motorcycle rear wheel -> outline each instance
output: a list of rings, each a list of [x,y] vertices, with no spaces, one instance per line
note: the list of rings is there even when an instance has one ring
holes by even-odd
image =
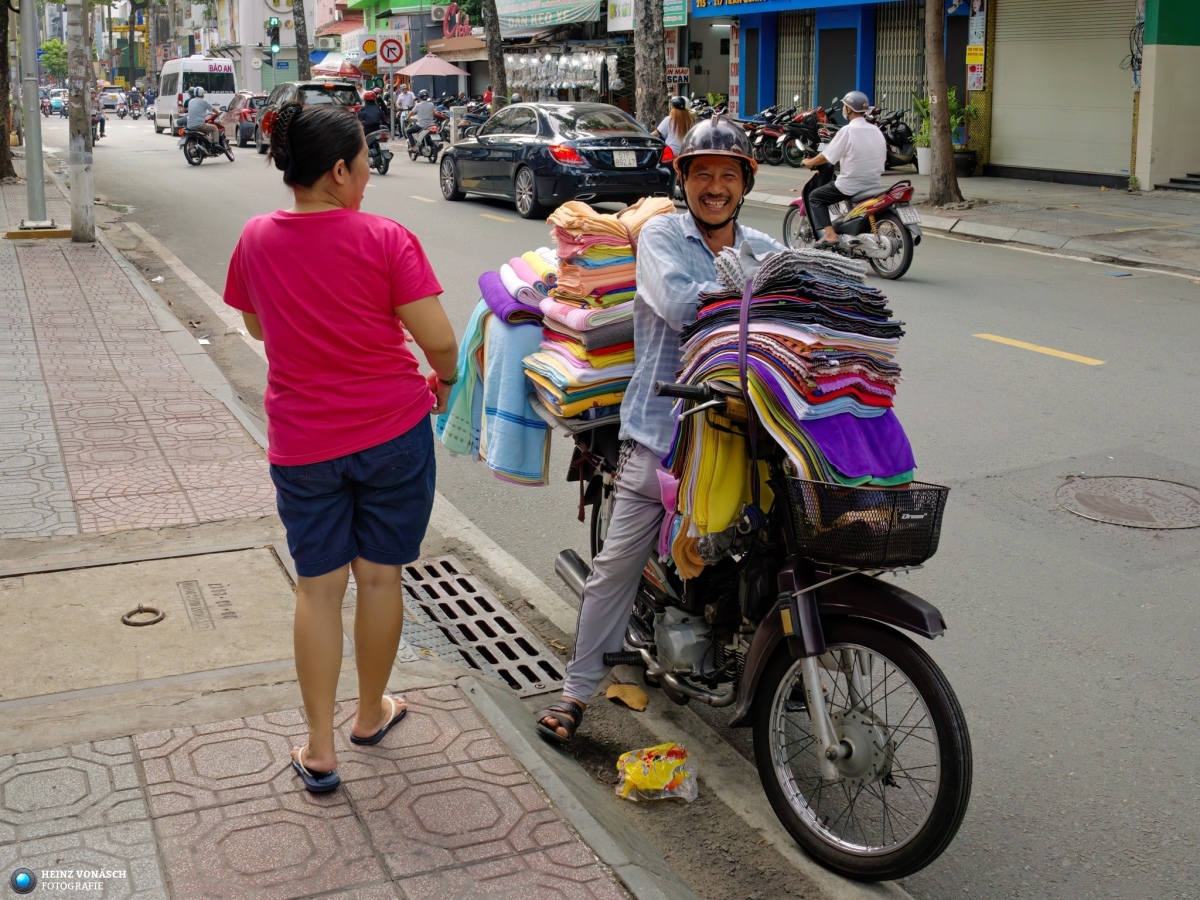
[[[891,280],[899,279],[907,272],[912,262],[914,251],[914,245],[911,233],[895,213],[887,210],[876,217],[877,234],[890,238],[895,244],[896,250],[884,260],[873,257],[867,257],[872,268],[880,277]]]
[[[381,154],[377,170],[380,175],[386,175],[389,169],[391,160],[385,157]]]
[[[784,159],[791,167],[802,168],[805,157],[804,150],[796,145],[794,141],[789,141],[784,149]]]
[[[772,166],[777,166],[783,163],[785,155],[784,151],[777,142],[773,142],[763,150],[763,161]]]
[[[199,166],[203,161],[207,155],[204,148],[195,140],[190,140],[185,143],[183,150],[185,158],[190,165]]]
[[[780,822],[808,854],[827,867],[852,878],[869,881],[903,878],[928,866],[949,846],[962,822],[969,802],[972,778],[971,744],[963,712],[944,674],[926,653],[904,634],[862,619],[832,618],[823,622],[828,651],[819,658],[823,692],[839,738],[855,747],[848,758],[838,761],[838,781],[824,781],[819,772],[818,750],[804,696],[800,663],[782,646],[766,669],[757,690],[753,728],[755,760],[764,789]],[[849,670],[857,669],[862,690],[859,701],[852,701]]]

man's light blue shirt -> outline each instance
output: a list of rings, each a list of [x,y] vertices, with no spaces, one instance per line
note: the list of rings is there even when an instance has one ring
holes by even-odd
[[[682,366],[681,330],[696,319],[700,293],[725,287],[717,280],[714,255],[705,242],[690,212],[656,216],[643,225],[638,241],[636,271],[637,289],[634,301],[634,335],[636,368],[622,401],[620,438],[636,440],[662,457],[667,456],[674,433],[673,399],[653,395],[655,381],[674,382]],[[733,247],[740,248],[743,242],[749,242],[756,255],[786,249],[764,233],[737,225]]]

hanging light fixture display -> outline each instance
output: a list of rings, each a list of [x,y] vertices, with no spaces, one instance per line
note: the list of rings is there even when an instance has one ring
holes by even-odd
[[[505,55],[505,65],[510,89],[541,94],[556,94],[561,90],[580,89],[594,91],[600,91],[602,65],[607,61],[610,74],[610,88],[619,89],[622,85],[619,80],[612,79],[616,69],[616,54],[608,55],[598,52],[589,51],[555,55],[549,52],[539,53],[514,53]]]

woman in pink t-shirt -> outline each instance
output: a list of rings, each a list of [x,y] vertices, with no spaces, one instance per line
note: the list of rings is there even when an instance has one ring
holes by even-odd
[[[242,312],[248,332],[264,342],[269,365],[264,403],[268,419],[268,454],[279,509],[298,576],[294,638],[297,673],[309,727],[308,744],[292,751],[293,766],[311,792],[327,792],[339,786],[333,732],[335,697],[342,656],[341,608],[351,570],[358,586],[354,638],[360,697],[349,740],[357,744],[377,744],[406,713],[405,700],[384,694],[403,628],[402,566],[417,559],[432,508],[435,474],[429,412],[443,413],[456,368],[457,341],[438,298],[442,290],[417,239],[396,222],[359,211],[369,173],[365,137],[357,119],[336,107],[288,105],[280,110],[271,135],[271,158],[295,196],[293,207],[249,220],[230,259],[224,301]],[[424,377],[405,339],[407,329],[433,370]]]

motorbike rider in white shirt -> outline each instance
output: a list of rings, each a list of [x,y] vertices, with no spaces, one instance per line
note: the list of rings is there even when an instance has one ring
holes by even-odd
[[[852,91],[843,96],[843,113],[848,123],[838,131],[825,150],[815,156],[804,160],[804,166],[811,169],[824,164],[840,164],[840,171],[836,180],[813,190],[808,198],[816,227],[823,229],[823,237],[816,245],[818,249],[828,249],[839,244],[839,238],[831,223],[829,206],[866,190],[882,190],[882,174],[885,168],[887,149],[886,141],[880,129],[866,119],[870,104],[868,97],[860,91]]]

